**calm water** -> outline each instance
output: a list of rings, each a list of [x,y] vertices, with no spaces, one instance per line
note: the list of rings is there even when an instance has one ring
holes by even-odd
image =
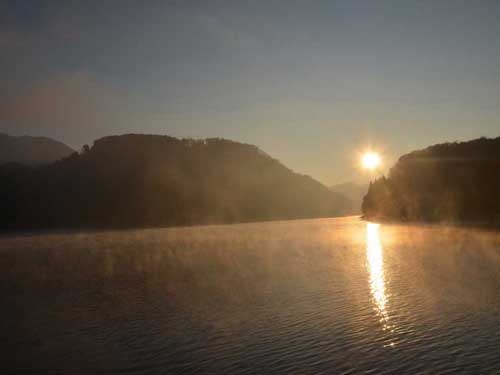
[[[0,237],[1,307],[2,368],[17,374],[102,374],[274,373],[278,374],[335,373],[500,373],[500,232],[434,226],[372,225],[355,218],[342,218],[204,227]]]

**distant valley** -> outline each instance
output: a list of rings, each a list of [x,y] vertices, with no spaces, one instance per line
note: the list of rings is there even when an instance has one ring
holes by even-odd
[[[362,210],[361,208],[363,199],[368,189],[368,185],[354,183],[351,182],[344,183],[330,186],[330,190],[334,192],[338,193],[346,197],[349,201],[349,205],[347,211],[348,214],[353,215],[357,215],[361,214]]]

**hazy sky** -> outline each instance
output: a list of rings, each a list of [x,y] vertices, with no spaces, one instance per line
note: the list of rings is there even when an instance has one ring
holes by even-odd
[[[369,146],[381,151],[390,163],[402,153],[434,143],[500,135],[500,1],[403,1],[336,1],[332,0],[274,1],[187,1],[81,1],[1,0],[0,5],[0,131],[16,135],[25,134],[50,136],[77,148],[105,135],[131,132],[165,134],[182,137],[222,137],[255,144],[296,171],[310,175],[328,184],[365,178],[356,165],[357,154]]]

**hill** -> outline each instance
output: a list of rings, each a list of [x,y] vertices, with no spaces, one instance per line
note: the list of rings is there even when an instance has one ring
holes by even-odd
[[[368,186],[366,185],[357,184],[352,182],[348,182],[331,186],[330,185],[330,190],[344,196],[349,200],[350,204],[347,210],[348,214],[354,215],[358,215],[361,213],[361,209],[363,198],[368,190]]]
[[[126,227],[203,224],[333,216],[343,214],[348,202],[341,195],[330,192],[326,187],[309,177],[295,173],[254,146],[221,139],[194,140],[152,135],[125,135],[106,137],[95,141],[92,147],[47,166],[31,167],[7,165],[0,169],[1,218],[0,229],[66,227]]]
[[[50,163],[68,156],[74,152],[70,147],[58,141],[45,137],[19,136],[11,136],[6,134],[0,133],[0,164],[10,163],[11,162],[29,165],[37,165]]]
[[[370,184],[368,192],[363,201],[363,214],[370,219],[390,219],[416,221],[433,221],[476,222],[492,224],[500,224],[500,202],[499,198],[500,186],[500,137],[493,139],[482,138],[466,142],[439,144],[402,156],[390,171],[389,176],[377,180]]]

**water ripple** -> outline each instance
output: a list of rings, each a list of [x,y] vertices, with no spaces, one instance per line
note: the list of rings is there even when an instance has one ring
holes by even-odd
[[[500,338],[496,333],[500,324],[500,233],[435,226],[403,226],[366,223],[354,218],[344,218],[205,227],[40,235],[0,238],[0,265],[3,277],[0,287],[3,309],[0,327],[8,345],[4,345],[5,365],[12,373],[131,374],[158,374],[169,373],[294,374],[495,373],[500,373],[500,361],[497,354]]]

